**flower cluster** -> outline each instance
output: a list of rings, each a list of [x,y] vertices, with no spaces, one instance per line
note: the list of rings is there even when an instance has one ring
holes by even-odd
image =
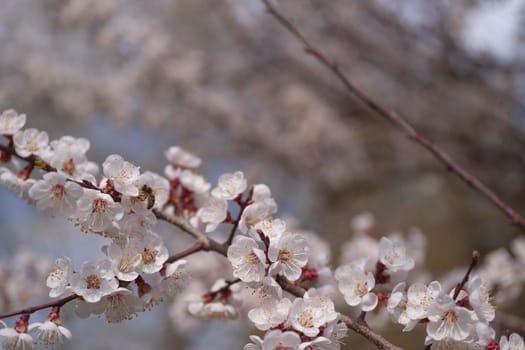
[[[497,341],[491,323],[495,318],[495,307],[517,297],[525,280],[525,239],[516,239],[512,245],[513,256],[502,249],[489,254],[481,268],[475,270],[478,260],[476,254],[468,271],[449,285],[445,281],[431,280],[422,268],[426,243],[423,235],[415,230],[404,236],[395,234],[375,240],[370,234],[374,218],[368,213],[351,221],[357,236],[343,247],[341,266],[331,271],[329,246],[313,233],[302,231],[292,220],[276,217],[277,205],[268,186],[261,184],[249,185],[242,171],[221,174],[215,187],[196,170],[202,162],[198,157],[179,147],[170,147],[165,153],[168,163],[164,176],[141,169],[118,154],[109,155],[100,166],[88,160],[89,140],[67,136],[50,141],[47,132],[25,128],[26,116],[9,109],[0,115],[0,133],[8,142],[0,145],[0,161],[7,166],[0,167],[0,184],[16,192],[45,215],[67,218],[84,232],[103,236],[102,256],[83,262],[77,269],[69,257],[57,258],[52,269],[45,265],[37,266],[49,271],[46,281],[50,298],[62,298],[41,306],[7,314],[2,318],[19,315],[19,320],[10,328],[0,320],[0,334],[5,349],[33,349],[35,342],[58,347],[72,335],[60,322],[60,309],[67,303],[72,303],[77,316],[104,315],[108,323],[128,320],[169,298],[176,297],[169,314],[182,327],[189,327],[192,319],[235,319],[244,311],[257,329],[267,332],[263,337],[251,336],[245,350],[303,349],[338,350],[350,323],[336,311],[334,302],[339,294],[346,303],[361,313],[360,322],[382,313],[409,332],[421,323],[426,327],[426,346],[436,349],[447,348],[525,349],[522,337],[508,332]],[[159,219],[169,222],[195,238],[192,246],[170,256],[170,246],[155,229]],[[10,299],[17,291],[5,270],[0,267],[0,279],[7,283],[0,285],[0,291]],[[213,251],[225,257],[222,264],[209,255],[193,262],[189,256],[200,251]],[[32,313],[45,308],[51,309],[44,322],[29,323]],[[225,225],[231,229],[221,244],[206,234],[220,236]],[[200,278],[188,279],[190,271]]]
[[[333,350],[340,349],[339,340],[346,336],[347,328],[345,324],[340,321],[340,316],[335,310],[333,302],[328,298],[320,294],[316,289],[312,288],[301,298],[296,298],[292,301],[286,298],[280,299],[269,297],[264,299],[259,307],[252,309],[248,314],[249,319],[253,322],[258,329],[267,331],[263,339],[256,336],[250,336],[252,343],[245,346],[244,350],[267,349],[328,349]]]
[[[509,301],[518,296],[524,282],[525,260],[522,259],[525,246],[525,239],[519,238],[513,242],[512,247],[515,259],[504,249],[500,249],[488,255],[484,263],[479,269],[472,271],[478,260],[478,252],[473,253],[473,263],[462,280],[462,275],[454,274],[452,283],[436,281],[422,282],[428,279],[428,273],[421,271],[421,266],[425,244],[424,238],[417,230],[404,237],[396,235],[382,238],[378,241],[368,235],[373,225],[373,219],[367,214],[353,220],[353,227],[357,234],[344,248],[343,265],[336,269],[335,274],[339,289],[348,305],[359,307],[362,311],[379,313],[386,312],[391,321],[404,326],[403,331],[407,332],[412,330],[419,324],[425,324],[427,337],[424,343],[431,349],[493,348],[498,345],[502,349],[514,344],[522,344],[523,340],[519,335],[503,335],[498,344],[495,331],[490,324],[495,319],[496,303],[498,299]],[[416,271],[416,275],[409,278],[408,273]],[[416,281],[409,285],[408,280]],[[524,349],[523,345],[516,348]]]

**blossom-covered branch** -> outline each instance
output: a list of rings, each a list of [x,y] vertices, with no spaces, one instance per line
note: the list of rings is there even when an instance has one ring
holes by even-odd
[[[490,201],[501,211],[511,219],[511,222],[525,232],[525,218],[508,204],[491,189],[470,172],[455,161],[453,157],[417,130],[404,118],[395,112],[388,109],[367,94],[353,83],[341,70],[337,63],[328,58],[321,50],[311,44],[309,40],[282,14],[271,4],[270,0],[262,0],[268,12],[302,44],[306,52],[312,56],[331,71],[338,80],[342,83],[349,93],[356,97],[378,115],[387,120],[403,132],[411,139],[431,153],[431,154],[468,185],[483,195]]]
[[[212,318],[233,319],[244,311],[256,328],[266,332],[263,337],[252,335],[244,350],[274,350],[284,348],[296,350],[339,350],[349,328],[381,349],[400,350],[369,327],[366,322],[382,313],[408,333],[420,324],[426,325],[425,345],[432,349],[454,346],[493,347],[498,344],[503,350],[524,341],[518,334],[503,335],[498,342],[490,323],[496,318],[492,295],[501,303],[516,297],[512,283],[523,283],[525,278],[514,278],[520,268],[525,269],[525,238],[513,242],[514,257],[497,252],[487,257],[485,265],[474,271],[479,256],[474,253],[471,265],[464,277],[453,278],[453,284],[430,279],[422,268],[425,240],[421,233],[413,232],[409,236],[392,235],[376,240],[363,233],[370,224],[368,219],[356,226],[363,232],[343,247],[344,260],[334,271],[330,266],[330,250],[324,241],[314,233],[305,232],[291,222],[275,216],[277,204],[269,187],[263,184],[250,185],[241,171],[220,175],[215,188],[195,169],[200,165],[201,159],[179,147],[171,147],[164,153],[168,161],[164,176],[144,170],[116,154],[109,155],[100,167],[87,159],[88,140],[66,136],[50,141],[46,132],[24,127],[27,118],[10,109],[0,115],[0,133],[8,142],[0,148],[0,159],[7,165],[0,168],[0,184],[15,192],[45,215],[65,217],[83,232],[102,236],[107,242],[102,247],[103,258],[84,261],[77,270],[69,257],[58,258],[46,280],[50,297],[62,299],[2,315],[21,317],[11,328],[0,321],[0,334],[6,349],[32,349],[35,343],[31,333],[36,333],[37,340],[46,345],[60,345],[72,335],[61,323],[59,314],[62,306],[70,302],[75,313],[80,317],[103,313],[108,322],[119,322],[130,319],[175,295],[183,313],[201,321]],[[159,218],[195,238],[195,242],[170,256],[170,247],[154,229]],[[355,320],[337,312],[336,299],[342,299],[362,315]],[[32,314],[47,307],[51,309],[44,323],[32,322]],[[198,252],[217,252],[191,262],[183,259]],[[186,277],[190,272],[197,273],[200,259],[202,264],[201,277],[190,281]],[[239,213],[233,221],[230,210],[239,206]],[[209,237],[209,233],[226,239]]]

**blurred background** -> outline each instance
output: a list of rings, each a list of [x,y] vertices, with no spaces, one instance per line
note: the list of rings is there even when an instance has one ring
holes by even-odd
[[[365,210],[375,214],[377,236],[418,227],[428,239],[427,267],[436,276],[469,261],[472,248],[484,253],[507,244],[519,231],[479,193],[474,192],[419,147],[348,94],[326,69],[304,53],[300,45],[267,14],[259,0],[0,0],[0,110],[11,108],[28,115],[28,126],[48,131],[52,140],[66,134],[91,140],[90,159],[99,162],[115,152],[145,169],[162,173],[165,162],[162,152],[171,145],[180,145],[204,158],[202,170],[213,184],[224,171],[243,170],[251,183],[268,183],[280,206],[280,213],[297,217],[305,228],[318,232],[333,248],[332,264],[336,266],[342,243],[351,237],[350,219]],[[310,39],[327,53],[356,84],[386,106],[398,112],[525,215],[525,2],[521,0],[367,0],[280,0],[274,2]],[[206,349],[240,349],[250,334],[243,322],[211,322],[183,335],[169,320],[164,305],[131,321],[111,326],[98,318],[66,320],[75,338],[69,349]],[[76,266],[99,250],[102,241],[80,233],[64,220],[48,220],[4,189],[0,190],[0,261],[12,263],[22,249],[51,258],[72,256]],[[387,338],[408,349],[422,348],[422,333],[400,335],[398,326],[383,332]],[[351,332],[345,344],[373,348]]]

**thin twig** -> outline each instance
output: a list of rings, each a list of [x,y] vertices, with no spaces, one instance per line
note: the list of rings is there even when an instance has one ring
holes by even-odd
[[[511,219],[511,222],[525,232],[525,219],[493,191],[472,174],[461,166],[447,153],[415,129],[410,123],[395,112],[388,109],[383,106],[352,83],[341,71],[338,65],[310,43],[302,33],[270,3],[270,0],[262,0],[268,12],[298,40],[302,43],[306,52],[311,55],[333,73],[336,78],[340,81],[351,94],[357,98],[377,114],[391,123],[406,134],[410,138],[428,151],[463,181],[486,197],[498,208]]]
[[[237,218],[233,224],[232,228],[227,239],[224,244],[226,248],[230,246],[232,242],[240,221],[243,213],[246,208],[251,202],[251,201],[253,194],[253,187],[251,186],[249,190],[249,192],[248,196],[245,201],[242,201],[242,195],[243,194],[239,195],[238,200],[240,204],[240,207],[239,212]]]
[[[187,256],[191,255],[199,251],[203,250],[204,245],[203,245],[202,241],[197,240],[194,244],[182,251],[168,258],[165,263],[166,264],[172,263]]]
[[[471,273],[473,269],[477,264],[479,260],[479,252],[475,249],[472,253],[471,262],[461,282],[456,285],[453,296],[453,299],[456,300],[460,292],[468,281]]]
[[[37,311],[48,308],[55,307],[61,307],[67,303],[81,297],[75,294],[67,297],[43,304],[20,310],[11,312],[10,313],[0,314],[0,319],[2,319],[18,315],[27,314],[31,314]]]

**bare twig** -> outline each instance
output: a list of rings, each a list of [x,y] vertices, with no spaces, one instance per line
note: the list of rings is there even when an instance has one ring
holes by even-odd
[[[479,260],[479,252],[475,249],[472,253],[471,262],[461,282],[456,285],[453,296],[453,299],[456,300],[460,292],[465,285],[468,281],[471,273],[473,269],[477,264]]]
[[[224,244],[226,248],[230,246],[232,242],[237,229],[241,218],[243,213],[246,208],[251,202],[251,201],[253,194],[253,187],[250,187],[248,195],[245,201],[242,201],[242,194],[238,196],[238,200],[240,207],[239,212],[237,218],[233,224],[229,235],[227,239]]]
[[[463,181],[490,200],[495,206],[511,219],[511,222],[525,232],[525,219],[516,211],[476,177],[457,163],[451,156],[415,129],[410,123],[395,112],[387,109],[352,83],[340,69],[338,65],[317,48],[313,46],[301,32],[270,3],[270,0],[262,0],[268,12],[299,41],[303,45],[306,52],[311,55],[318,61],[332,72],[335,77],[340,81],[349,92],[377,114],[391,123],[406,134],[410,138],[428,151]]]
[[[6,318],[18,315],[27,314],[31,314],[37,311],[48,308],[57,307],[61,307],[67,303],[81,297],[75,294],[54,301],[24,309],[3,314],[0,314],[0,319]]]

